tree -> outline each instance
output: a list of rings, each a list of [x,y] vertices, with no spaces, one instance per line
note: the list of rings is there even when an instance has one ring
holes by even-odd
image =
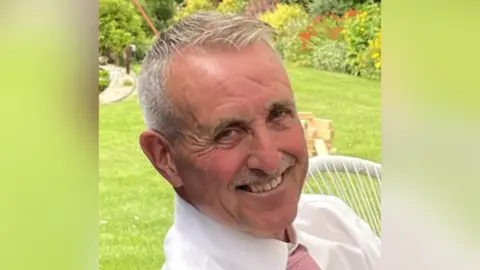
[[[99,0],[99,49],[100,55],[107,56],[111,60],[116,60],[122,53],[126,46],[133,43],[136,44],[140,44],[144,42],[146,37],[143,25],[143,20],[131,2],[128,2],[124,0]]]
[[[139,3],[152,22],[156,29],[159,31],[167,27],[169,20],[174,16],[175,10],[175,0],[139,0]],[[151,29],[145,21],[144,28],[147,33],[151,33]],[[130,1],[132,0],[125,0]]]

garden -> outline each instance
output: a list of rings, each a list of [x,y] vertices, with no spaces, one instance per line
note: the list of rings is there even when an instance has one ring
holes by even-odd
[[[349,74],[379,81],[381,74],[381,9],[378,1],[360,0],[224,0],[189,0],[185,3],[172,0],[144,0],[139,2],[147,16],[151,19],[153,27],[159,31],[189,15],[199,11],[215,10],[224,13],[239,13],[255,16],[273,27],[277,33],[274,40],[276,48],[281,54],[285,61],[300,67],[309,67],[319,70]],[[135,44],[138,48],[134,56],[135,60],[139,63],[154,40],[152,29],[129,0],[100,0],[100,55],[107,57],[109,61],[121,65],[122,61],[122,51],[127,44]]]
[[[320,70],[349,74],[379,80],[381,72],[381,19],[380,4],[373,1],[345,1],[337,0],[289,1],[261,1],[227,0],[223,1],[215,7],[215,0],[189,0],[187,6],[179,11],[174,18],[174,22],[199,10],[216,10],[225,13],[247,13],[256,16],[273,27],[277,33],[274,41],[277,49],[281,54],[285,61],[293,63],[297,66],[310,67]]]
[[[201,10],[217,10],[225,13],[236,12],[256,16],[276,29],[275,45],[285,60],[299,110],[311,112],[319,117],[332,120],[335,131],[334,145],[338,154],[381,162],[380,98],[381,46],[380,4],[368,1],[342,0],[305,1],[297,0],[257,0],[253,1],[231,0],[188,0],[186,4],[181,1],[167,0],[138,0],[154,27],[159,31],[188,15]],[[138,145],[138,137],[145,127],[137,99],[134,92],[131,96],[117,103],[100,105],[99,118],[99,162],[100,166],[99,201],[100,208],[99,237],[99,267],[106,270],[159,269],[164,262],[163,240],[173,221],[173,190],[152,167]],[[122,50],[129,44],[136,44],[135,61],[132,68],[135,73],[139,74],[141,60],[154,39],[152,30],[142,18],[141,13],[130,0],[100,0],[100,18],[99,53],[112,65],[122,66]],[[108,75],[100,69],[102,84],[101,92],[108,81]]]

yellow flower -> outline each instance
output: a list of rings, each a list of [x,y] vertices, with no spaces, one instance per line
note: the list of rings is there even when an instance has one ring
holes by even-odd
[[[379,69],[381,68],[381,62],[379,61],[380,62],[376,62],[375,65],[376,68]]]

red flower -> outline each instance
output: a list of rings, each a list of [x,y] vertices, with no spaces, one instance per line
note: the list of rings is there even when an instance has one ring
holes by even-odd
[[[344,16],[347,17],[352,17],[358,14],[359,12],[357,10],[353,9],[352,10],[348,10],[350,11],[345,12]]]
[[[305,41],[306,41],[310,40],[311,36],[309,32],[303,32],[299,34],[300,39],[301,39]]]
[[[313,22],[315,26],[317,24],[323,22],[323,17],[319,15],[318,15],[314,17]]]
[[[329,29],[327,31],[329,39],[333,40],[337,40],[341,31],[343,30],[343,27],[337,26],[337,27]]]

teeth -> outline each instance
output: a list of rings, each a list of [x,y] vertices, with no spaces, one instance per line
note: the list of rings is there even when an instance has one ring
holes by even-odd
[[[273,180],[270,184],[271,188],[273,188],[277,187],[280,183],[280,180],[282,179],[277,178]]]
[[[250,190],[251,188],[252,193],[257,193],[266,192],[276,188],[277,187],[281,184],[282,180],[283,180],[281,176],[275,179],[274,179],[268,183],[260,185],[249,185]]]

